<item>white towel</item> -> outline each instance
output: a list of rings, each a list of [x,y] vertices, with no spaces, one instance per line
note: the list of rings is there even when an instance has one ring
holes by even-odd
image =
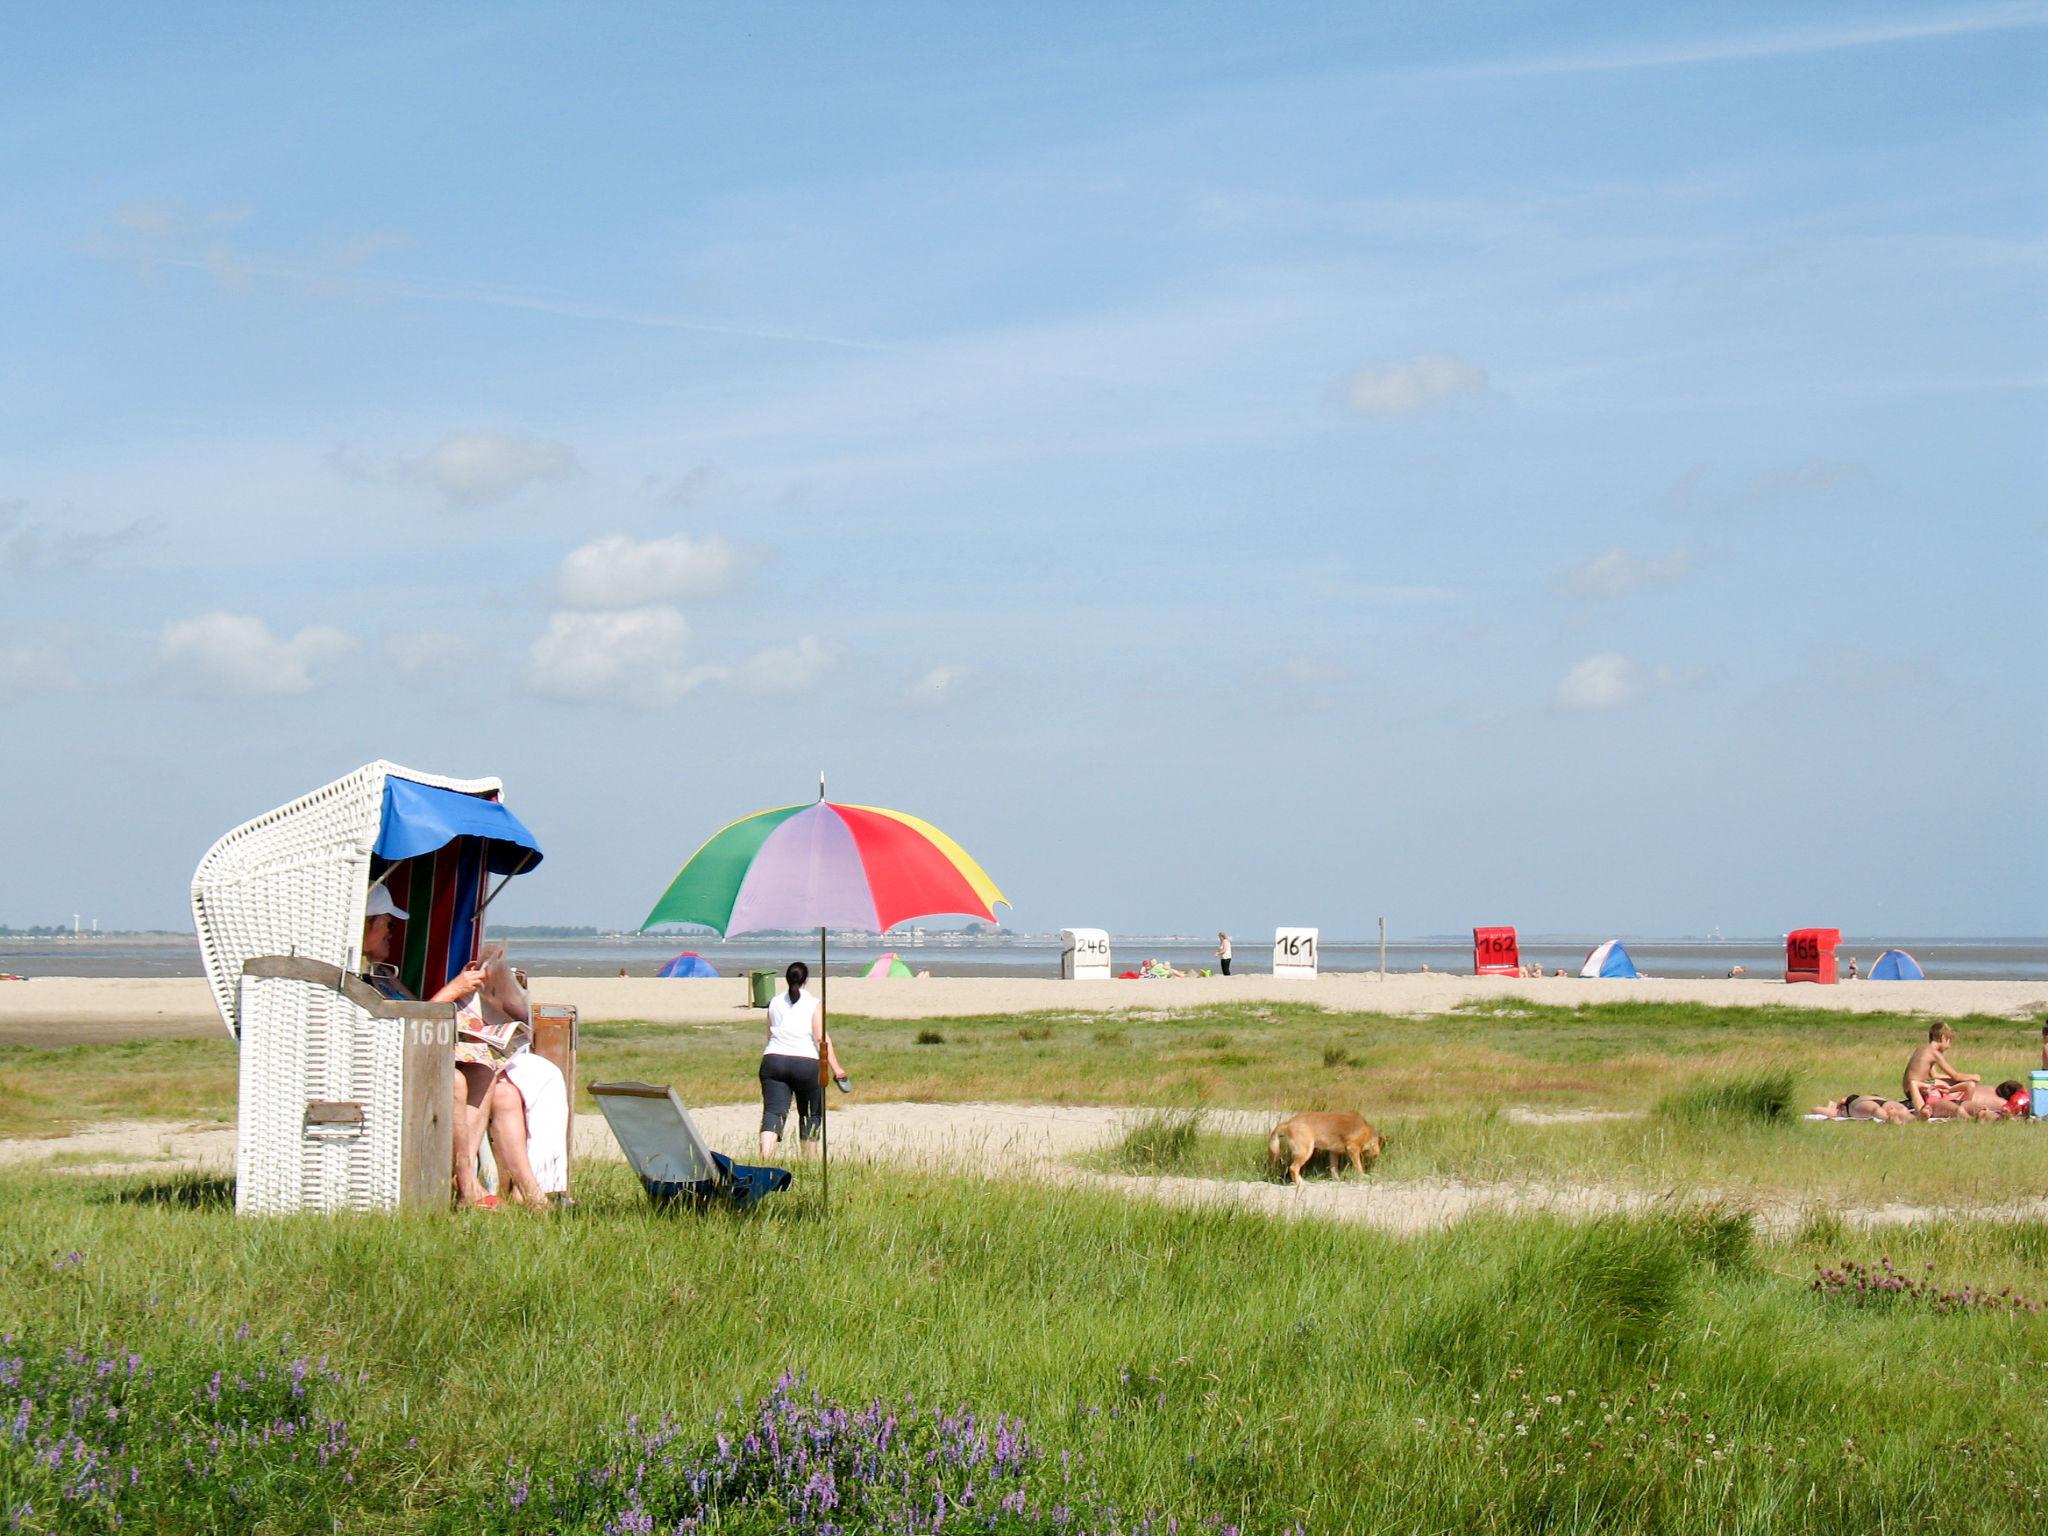
[[[551,1061],[528,1048],[510,1056],[504,1074],[519,1092],[524,1102],[528,1133],[527,1152],[540,1191],[549,1195],[567,1192],[569,1169],[569,1106],[565,1079],[559,1068]]]

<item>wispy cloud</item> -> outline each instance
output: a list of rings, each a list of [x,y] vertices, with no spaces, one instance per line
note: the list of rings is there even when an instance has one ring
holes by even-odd
[[[249,696],[278,696],[305,693],[317,685],[322,667],[356,650],[354,638],[331,626],[308,626],[289,636],[274,634],[261,618],[218,611],[166,624],[159,639],[158,660],[164,674],[191,688]]]
[[[564,443],[528,433],[484,430],[450,434],[420,454],[386,459],[349,445],[328,454],[328,465],[344,478],[369,482],[389,481],[424,485],[439,494],[451,508],[473,509],[497,505],[536,485],[572,479],[582,471],[574,451]]]
[[[137,203],[116,210],[112,230],[86,239],[78,248],[89,257],[131,263],[147,275],[162,269],[204,272],[230,288],[261,280],[297,285],[329,293],[346,292],[391,299],[492,308],[647,329],[731,337],[866,352],[895,350],[891,343],[811,331],[683,315],[587,300],[574,295],[484,282],[428,280],[370,268],[371,259],[408,243],[401,237],[381,232],[332,241],[303,258],[257,256],[229,237],[249,222],[250,210],[239,208],[192,212],[165,204]]]
[[[1610,652],[1591,655],[1571,666],[1554,693],[1554,702],[1562,710],[1583,713],[1608,712],[1627,708],[1641,702],[1655,691],[1672,686],[1679,680],[1669,667],[1652,667],[1624,654]]]
[[[1359,370],[1344,381],[1342,396],[1351,409],[1365,416],[1393,416],[1413,414],[1482,398],[1489,392],[1489,378],[1485,369],[1455,356],[1424,353],[1399,364]]]
[[[1558,595],[1571,600],[1608,599],[1619,598],[1640,590],[1669,586],[1683,579],[1693,568],[1693,556],[1683,548],[1663,556],[1642,556],[1619,546],[1564,568],[1553,582]]]
[[[669,599],[695,599],[716,596],[732,588],[745,562],[745,552],[714,532],[698,539],[683,533],[643,541],[624,534],[612,534],[584,544],[564,558],[559,573],[560,598],[570,606],[593,609],[629,608]]]
[[[723,675],[723,669],[687,664],[691,636],[688,622],[674,607],[652,605],[622,612],[598,613],[559,611],[551,614],[547,629],[530,646],[526,679],[535,692],[564,702],[617,704],[641,709],[669,707],[702,684]]]
[[[140,540],[148,529],[147,520],[138,520],[106,529],[79,528],[74,517],[63,521],[33,514],[26,498],[0,499],[0,571],[43,573],[76,570],[92,564],[105,555]]]
[[[2035,28],[2048,25],[2048,5],[2022,3],[1906,18],[1786,28],[1666,42],[1650,42],[1432,68],[1421,72],[1431,77],[1477,79],[1601,73],[1654,68],[1670,68],[1800,56],[1980,34]]]

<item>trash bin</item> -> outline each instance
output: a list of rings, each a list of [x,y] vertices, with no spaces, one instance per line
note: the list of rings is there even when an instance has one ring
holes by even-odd
[[[759,1008],[768,1008],[777,985],[777,971],[766,968],[756,968],[748,971],[748,994],[751,1006]]]

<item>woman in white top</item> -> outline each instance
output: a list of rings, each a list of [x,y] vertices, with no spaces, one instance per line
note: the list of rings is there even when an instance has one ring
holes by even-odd
[[[787,990],[774,996],[768,1010],[766,1044],[758,1072],[764,1100],[759,1142],[764,1159],[772,1156],[781,1137],[792,1101],[798,1109],[800,1141],[816,1141],[821,1134],[824,1108],[820,1058],[827,1047],[824,1012],[817,998],[803,990],[809,974],[807,964],[797,961],[786,969]]]
[[[1228,932],[1219,932],[1219,943],[1215,953],[1219,962],[1221,975],[1226,977],[1230,976],[1233,956],[1232,944]]]

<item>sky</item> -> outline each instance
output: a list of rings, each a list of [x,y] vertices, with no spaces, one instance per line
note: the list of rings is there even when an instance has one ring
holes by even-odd
[[[1439,933],[1503,921],[1533,932],[1759,935],[1815,923],[1880,935],[2048,933],[2048,699],[2048,4],[1832,6],[666,6],[36,7],[9,19],[0,83],[0,922],[187,928],[190,871],[222,831],[374,759],[502,781],[548,858],[492,908],[500,921],[637,926],[684,857],[734,816],[816,795],[913,811],[964,843],[1012,898],[1011,926],[1153,932]]]

